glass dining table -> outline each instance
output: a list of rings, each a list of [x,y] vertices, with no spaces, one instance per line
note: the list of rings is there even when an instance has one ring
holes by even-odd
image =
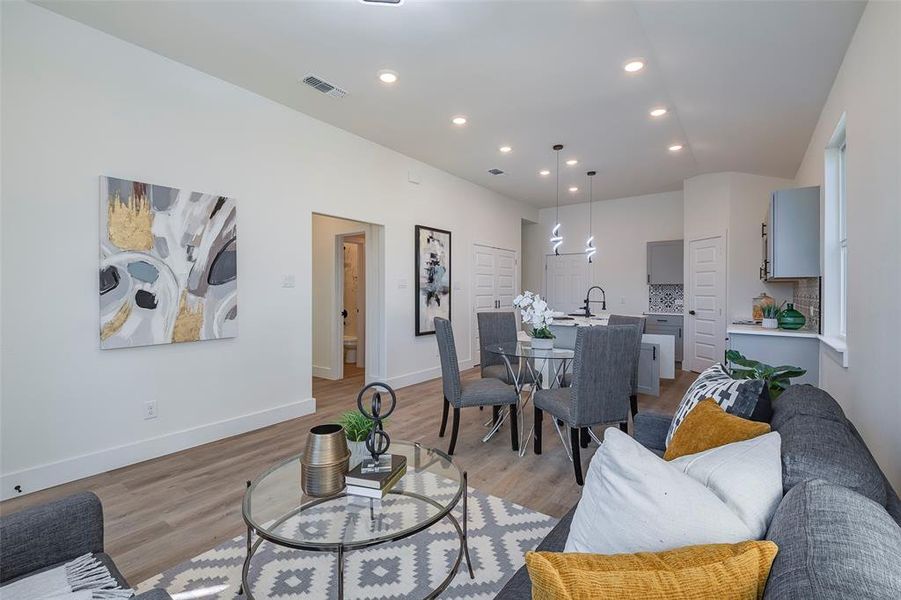
[[[502,358],[518,395],[520,399],[517,414],[520,435],[519,446],[519,453],[522,457],[534,432],[534,422],[523,439],[524,426],[523,415],[529,403],[534,401],[534,396],[538,389],[548,389],[561,386],[569,363],[574,357],[574,349],[557,348],[547,349],[532,348],[530,342],[520,341],[500,344],[490,344],[483,347],[484,351]],[[503,416],[497,422],[486,438],[499,428],[503,421]],[[526,385],[530,386],[527,394],[522,394]]]

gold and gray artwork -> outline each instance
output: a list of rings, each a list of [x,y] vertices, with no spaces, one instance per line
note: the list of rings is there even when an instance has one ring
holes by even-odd
[[[100,272],[99,276],[101,349],[237,337],[237,257],[236,204],[233,198],[108,177],[101,177]]]

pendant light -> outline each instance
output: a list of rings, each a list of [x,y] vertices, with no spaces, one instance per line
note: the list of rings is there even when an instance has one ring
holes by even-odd
[[[588,171],[587,174],[588,178],[589,200],[589,231],[586,243],[585,253],[589,264],[593,262],[592,257],[596,254],[597,250],[594,244],[594,237],[592,233],[592,178],[596,175],[596,171]]]
[[[560,168],[559,153],[563,148],[563,144],[557,144],[552,147],[556,154],[556,200],[555,221],[555,225],[552,230],[550,241],[553,245],[552,248],[555,255],[559,255],[559,248],[563,242],[563,236],[560,234],[561,224],[559,220],[559,176]]]

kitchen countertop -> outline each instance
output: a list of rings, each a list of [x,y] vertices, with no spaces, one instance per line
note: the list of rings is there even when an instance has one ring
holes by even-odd
[[[740,325],[732,324],[728,326],[727,333],[732,334],[761,335],[788,337],[819,338],[817,331],[806,329],[794,330],[772,329],[767,329],[757,325]]]
[[[645,312],[644,315],[651,316],[659,315],[660,316],[677,316],[681,317],[685,314],[681,312]]]

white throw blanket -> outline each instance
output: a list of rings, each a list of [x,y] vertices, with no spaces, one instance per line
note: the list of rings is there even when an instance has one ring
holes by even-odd
[[[131,598],[134,594],[133,590],[120,588],[118,583],[101,562],[89,553],[63,565],[16,581],[0,588],[0,599],[5,600],[114,600]]]

